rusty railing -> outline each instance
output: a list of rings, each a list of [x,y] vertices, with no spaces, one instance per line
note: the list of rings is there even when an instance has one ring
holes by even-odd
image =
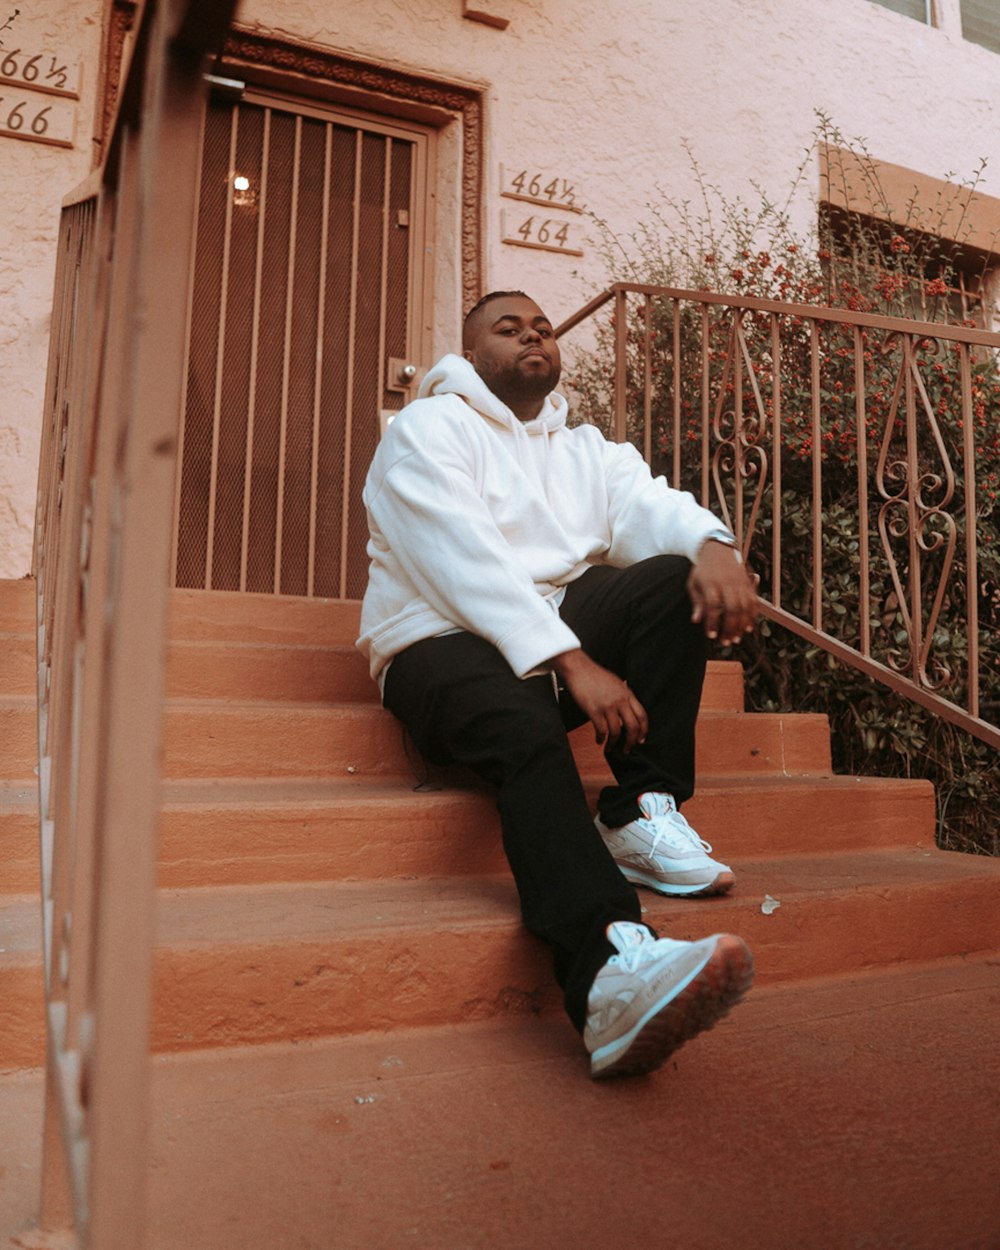
[[[147,0],[138,19],[135,45],[103,165],[64,205],[58,256],[36,523],[35,571],[38,585],[40,806],[42,833],[44,955],[48,1040],[41,1228],[69,1231],[75,1245],[101,1250],[143,1246],[148,1134],[148,1051],[166,634],[178,427],[183,395],[187,281],[198,160],[204,54],[218,48],[234,8],[233,0]]]
[[[605,388],[610,414],[608,434],[635,442],[652,466],[721,515],[731,527],[749,564],[760,576],[764,616],[995,747],[1000,746],[1000,586],[986,570],[981,515],[996,505],[1000,456],[1000,334],[950,325],[901,320],[865,313],[621,282],[602,293],[557,329],[561,338],[583,323],[592,340],[579,356],[591,387]],[[608,377],[593,361],[613,359]],[[591,353],[594,334],[602,351]]]

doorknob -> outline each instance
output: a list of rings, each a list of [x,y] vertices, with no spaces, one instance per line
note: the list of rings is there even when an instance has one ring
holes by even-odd
[[[386,379],[386,386],[389,390],[408,392],[420,381],[427,370],[420,369],[416,364],[409,362],[404,358],[391,357],[387,360]]]

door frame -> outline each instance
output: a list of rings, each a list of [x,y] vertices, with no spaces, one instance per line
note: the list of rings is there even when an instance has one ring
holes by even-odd
[[[460,121],[461,163],[459,218],[461,309],[472,307],[484,291],[484,209],[485,163],[484,104],[486,84],[442,80],[423,73],[386,66],[343,53],[234,26],[212,72],[303,101],[312,98],[355,110],[367,117],[380,114],[401,125],[408,120],[439,131]]]

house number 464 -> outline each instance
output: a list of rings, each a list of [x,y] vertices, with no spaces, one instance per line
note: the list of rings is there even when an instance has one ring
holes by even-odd
[[[516,234],[520,236],[523,241],[558,247],[569,247],[570,228],[568,223],[550,219],[545,219],[533,215],[523,222],[516,230]]]

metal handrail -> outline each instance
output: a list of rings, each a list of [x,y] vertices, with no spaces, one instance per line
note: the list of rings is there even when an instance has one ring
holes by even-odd
[[[609,431],[619,440],[630,439],[678,487],[689,489],[730,524],[747,561],[761,573],[762,614],[833,656],[993,746],[1000,747],[1000,727],[983,715],[984,704],[997,697],[1000,673],[983,670],[979,601],[995,603],[998,587],[985,594],[979,571],[979,552],[977,452],[995,430],[1000,412],[1000,334],[974,328],[839,309],[637,283],[615,283],[556,327],[557,338],[583,325],[597,337],[611,366]],[[856,496],[855,556],[848,572],[827,568],[823,507]],[[980,383],[989,376],[992,419],[982,412]],[[957,661],[954,638],[965,639]],[[611,321],[598,317],[610,305]]]
[[[146,0],[106,157],[100,169],[64,203],[57,267],[36,518],[35,572],[38,586],[39,740],[45,977],[48,1035],[41,1228],[67,1233],[90,1250],[142,1249],[145,1235],[156,836],[161,804],[160,777],[174,491],[188,293],[185,255],[190,252],[204,89],[200,74],[206,56],[218,51],[236,4],[232,0]]]

